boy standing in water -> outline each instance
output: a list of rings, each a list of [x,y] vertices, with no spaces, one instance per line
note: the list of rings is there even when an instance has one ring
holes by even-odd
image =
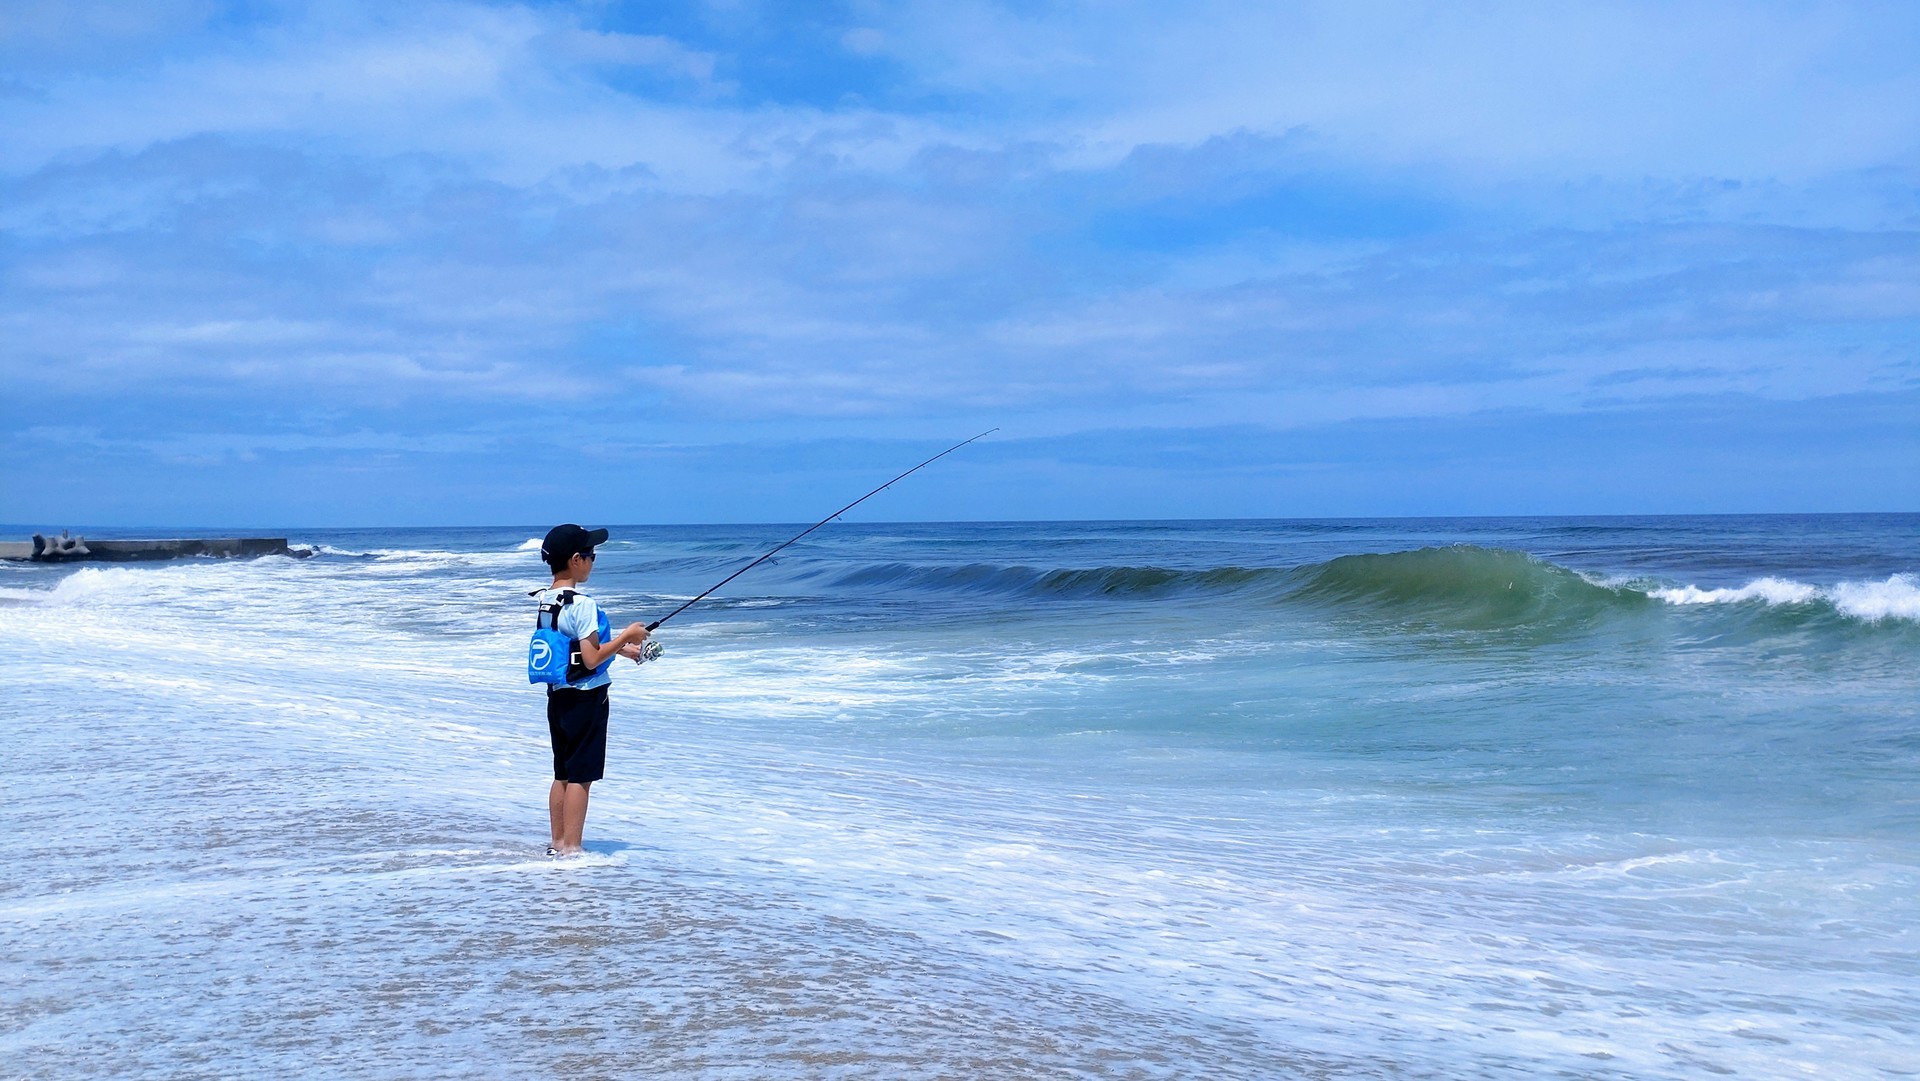
[[[552,586],[538,594],[541,605],[557,603],[566,590],[574,594],[555,620],[556,629],[577,643],[581,671],[578,679],[548,689],[547,714],[554,758],[554,776],[549,795],[551,839],[547,854],[565,856],[580,854],[590,785],[603,777],[609,707],[610,674],[600,669],[616,653],[637,660],[649,632],[642,623],[632,623],[607,642],[601,642],[599,610],[595,601],[578,590],[590,577],[596,558],[595,548],[609,537],[606,529],[588,530],[574,523],[555,526],[542,542],[541,555],[553,574]]]

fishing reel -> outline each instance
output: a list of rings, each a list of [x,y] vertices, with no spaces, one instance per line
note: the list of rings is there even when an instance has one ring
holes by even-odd
[[[634,658],[636,664],[640,664],[657,659],[664,654],[665,650],[662,644],[649,638],[641,645],[639,657]]]

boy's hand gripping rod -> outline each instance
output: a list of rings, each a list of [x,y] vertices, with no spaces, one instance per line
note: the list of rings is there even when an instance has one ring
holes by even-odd
[[[996,427],[959,443],[911,468],[843,507],[831,515],[774,548],[659,619],[647,624],[647,631],[652,631],[754,567],[766,561],[782,550],[844,514],[861,503],[922,468],[995,431]]]

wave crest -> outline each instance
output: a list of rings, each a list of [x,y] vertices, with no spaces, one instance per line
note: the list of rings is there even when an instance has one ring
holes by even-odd
[[[1588,622],[1606,613],[1644,607],[1649,601],[1644,594],[1626,587],[1598,583],[1569,569],[1518,551],[1458,545],[1391,553],[1346,555],[1302,569],[1303,582],[1293,594],[1302,599],[1466,627],[1491,627]]]
[[[1231,593],[1266,582],[1283,583],[1293,572],[1284,569],[1225,567],[1194,571],[1151,566],[1115,566],[1049,569],[1018,565],[971,564],[942,567],[928,567],[902,563],[884,563],[862,568],[835,579],[836,586],[899,588],[944,592],[1065,597],[1136,596],[1169,596],[1186,592]]]
[[[836,586],[1061,598],[1227,596],[1264,601],[1295,600],[1341,608],[1355,608],[1470,625],[1525,623],[1546,619],[1587,618],[1609,607],[1647,603],[1646,596],[1628,589],[1597,584],[1569,570],[1515,551],[1458,546],[1394,553],[1350,555],[1300,567],[1221,567],[1183,570],[1149,565],[1052,569],[984,564],[932,567],[893,562],[865,567],[835,579]]]
[[[1737,588],[1702,589],[1692,586],[1648,590],[1651,597],[1679,606],[1758,603],[1775,608],[1804,606],[1830,608],[1840,614],[1871,623],[1892,620],[1920,622],[1920,578],[1905,573],[1892,575],[1883,581],[1842,582],[1827,588],[1777,577],[1764,577]]]
[[[1353,554],[1297,567],[1229,567],[1178,569],[1156,566],[1111,566],[1051,569],[1020,565],[973,564],[930,566],[897,562],[869,565],[833,578],[834,587],[1059,599],[1225,597],[1258,602],[1311,604],[1400,623],[1411,621],[1463,628],[1580,626],[1607,617],[1671,606],[1755,604],[1782,613],[1808,605],[1812,614],[1873,623],[1885,620],[1920,621],[1920,584],[1912,574],[1895,574],[1884,581],[1846,582],[1824,587],[1781,578],[1762,578],[1733,589],[1659,585],[1645,581],[1604,581],[1519,551],[1457,545],[1386,553]]]

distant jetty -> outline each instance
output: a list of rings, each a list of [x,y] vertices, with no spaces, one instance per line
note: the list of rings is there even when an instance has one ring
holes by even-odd
[[[0,560],[51,562],[104,561],[117,562],[164,560],[197,556],[244,557],[271,555],[294,555],[286,538],[219,538],[90,540],[64,531],[57,536],[36,534],[27,542],[0,542]]]

